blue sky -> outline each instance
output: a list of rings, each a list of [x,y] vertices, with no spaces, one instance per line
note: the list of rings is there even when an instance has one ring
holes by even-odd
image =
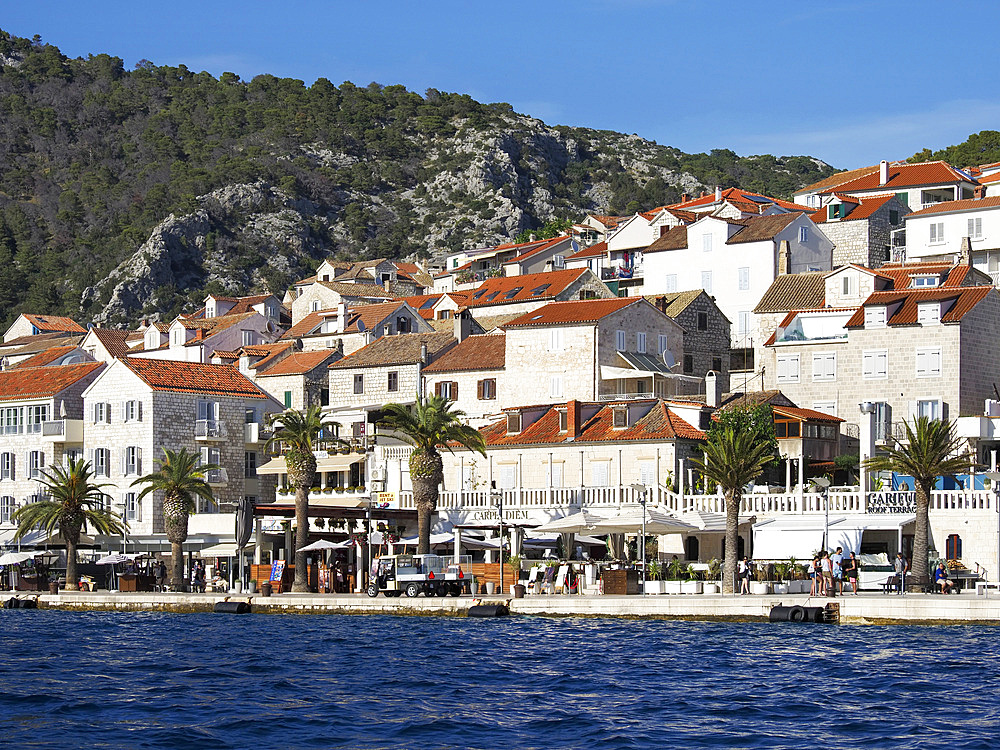
[[[464,93],[484,102],[505,101],[546,123],[609,129],[638,135],[691,152],[727,147],[739,153],[809,154],[845,169],[909,156],[924,147],[935,149],[963,141],[971,133],[1000,127],[1000,78],[994,72],[995,45],[990,34],[1000,20],[1000,3],[956,1],[725,2],[668,0],[439,1],[280,1],[132,3],[99,1],[45,1],[8,3],[0,16],[0,28],[19,36],[39,34],[71,57],[103,52],[122,57],[129,68],[142,58],[218,74],[229,70],[247,79],[264,72],[313,82],[318,76],[339,82],[401,84],[420,93],[429,87]]]

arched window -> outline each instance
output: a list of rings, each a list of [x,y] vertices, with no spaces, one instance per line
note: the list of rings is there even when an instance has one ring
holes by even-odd
[[[961,537],[957,534],[952,534],[947,537],[946,544],[946,558],[949,560],[956,560],[962,558],[962,542]]]

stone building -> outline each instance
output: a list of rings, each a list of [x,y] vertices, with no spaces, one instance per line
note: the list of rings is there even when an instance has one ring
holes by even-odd
[[[710,370],[716,372],[723,392],[730,389],[731,348],[731,323],[721,311],[713,298],[701,289],[691,290],[647,297],[648,301],[683,328],[683,356],[681,372],[686,375],[702,376]]]
[[[911,210],[893,194],[867,198],[858,198],[846,195],[832,194],[823,200],[821,209],[811,216],[812,221],[822,227],[822,232],[835,244],[832,263],[834,268],[848,264],[856,264],[875,269],[892,259],[893,234],[903,228],[904,218]]]
[[[433,333],[433,329],[424,317],[404,300],[394,300],[387,302],[350,306],[344,301],[332,308],[312,312],[302,318],[283,335],[282,340],[297,342],[303,350],[328,349],[340,349],[345,354],[351,354],[379,337],[411,333]]]
[[[425,393],[445,396],[455,402],[455,407],[466,413],[465,421],[478,428],[496,419],[501,406],[512,403],[520,389],[507,378],[505,369],[506,335],[502,333],[470,335],[447,351],[423,369]]]
[[[484,316],[501,314],[526,313],[551,302],[560,301],[599,299],[607,299],[616,297],[593,272],[585,268],[576,268],[510,277],[492,278],[487,280],[474,290],[467,293],[464,304],[477,319]]]
[[[312,406],[326,406],[329,402],[329,365],[338,360],[342,356],[339,350],[323,349],[291,353],[287,356],[265,367],[255,369],[251,378],[257,385],[270,394],[287,409],[304,410]]]

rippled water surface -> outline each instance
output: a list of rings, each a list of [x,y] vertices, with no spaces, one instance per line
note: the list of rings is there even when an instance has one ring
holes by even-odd
[[[193,615],[0,610],[0,745],[5,747],[210,748],[246,747],[489,748],[787,747],[792,748],[916,747],[994,748],[1000,745],[1000,629],[975,627],[865,627],[524,618],[500,620],[358,616]]]

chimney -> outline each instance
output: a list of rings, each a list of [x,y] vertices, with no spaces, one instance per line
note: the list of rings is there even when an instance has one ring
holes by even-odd
[[[716,372],[711,370],[706,373],[705,379],[706,401],[706,405],[714,409],[718,408],[721,402],[721,381]]]
[[[721,201],[722,199],[722,190],[721,186],[716,186],[715,191],[715,201]]]
[[[690,199],[690,197],[688,193],[683,193],[681,197],[681,202],[684,203],[688,202]]]
[[[969,237],[962,237],[958,261],[958,265],[971,265],[971,246]]]
[[[465,309],[456,310],[454,317],[453,334],[456,341],[460,343],[471,335],[471,315],[469,311]]]
[[[390,292],[390,285],[391,281],[388,277],[384,280],[384,287],[387,293]]]
[[[582,425],[581,412],[581,403],[577,400],[571,400],[567,402],[567,434],[569,438],[574,438],[579,437]]]
[[[886,185],[889,179],[888,174],[888,162],[885,160],[881,160],[879,167],[879,185],[882,186]]]
[[[346,325],[347,307],[346,303],[342,300],[338,304],[336,310],[337,310],[336,333],[343,333]]]
[[[779,244],[778,257],[778,275],[789,274],[789,240],[781,240]]]
[[[666,314],[666,296],[657,296],[654,302],[654,306],[662,313]]]
[[[426,343],[422,343],[420,349],[420,360],[422,364],[427,364],[428,360],[428,348]]]

